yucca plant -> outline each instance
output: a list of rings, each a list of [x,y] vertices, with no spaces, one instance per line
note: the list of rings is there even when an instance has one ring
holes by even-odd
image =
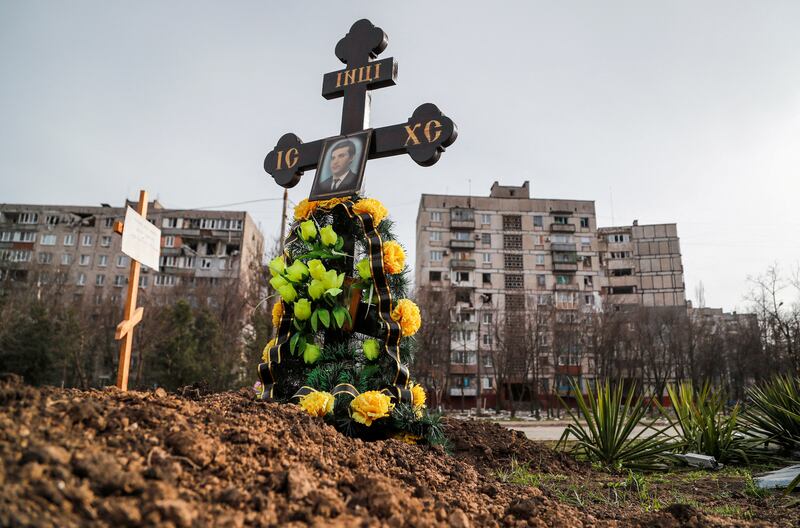
[[[750,404],[743,417],[746,428],[747,434],[767,443],[776,445],[785,453],[800,451],[800,377],[784,376],[777,376],[768,381],[748,389],[747,394]]]
[[[579,457],[616,469],[622,468],[638,470],[649,470],[662,469],[670,459],[669,453],[672,448],[668,438],[663,435],[664,431],[652,428],[652,423],[634,435],[634,429],[644,418],[648,408],[642,399],[634,396],[635,389],[633,386],[625,398],[621,382],[612,388],[611,383],[607,380],[598,383],[595,390],[588,386],[585,399],[576,383],[571,382],[578,408],[576,413],[562,402],[572,420],[559,440],[559,446],[565,447],[570,435],[576,439],[570,450]]]
[[[707,382],[699,390],[694,387],[691,381],[685,381],[676,387],[668,384],[667,389],[675,415],[659,403],[658,407],[661,415],[669,422],[676,435],[674,445],[675,450],[682,453],[691,452],[712,456],[720,463],[749,463],[749,456],[756,445],[753,440],[745,437],[739,430],[741,425],[739,404],[735,405],[729,414],[725,414],[725,397],[722,392],[714,391]]]

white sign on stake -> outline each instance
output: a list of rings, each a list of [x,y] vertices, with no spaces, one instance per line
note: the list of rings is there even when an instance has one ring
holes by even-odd
[[[161,234],[160,230],[149,222],[130,207],[127,207],[122,235],[121,251],[143,265],[155,270],[159,269]]]

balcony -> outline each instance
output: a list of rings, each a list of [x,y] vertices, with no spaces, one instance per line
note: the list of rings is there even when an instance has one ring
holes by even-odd
[[[554,233],[575,233],[576,229],[575,225],[571,224],[563,224],[552,223],[550,226],[550,231]]]
[[[463,396],[467,397],[470,396],[476,396],[477,392],[476,388],[471,388],[451,387],[449,391],[450,396],[458,397]]]
[[[553,267],[554,271],[571,272],[576,272],[578,268],[577,263],[571,262],[554,262]]]
[[[558,291],[577,291],[581,289],[577,283],[558,284],[559,283],[555,284],[555,290]]]
[[[457,219],[451,218],[450,225],[451,229],[471,230],[475,230],[475,222],[474,218],[472,219]]]
[[[466,249],[475,249],[475,240],[461,240],[451,239],[448,246],[452,249],[457,249],[461,250]]]
[[[450,369],[450,374],[456,375],[463,374],[475,374],[477,371],[477,366],[475,363],[471,364],[463,364],[451,362]]]
[[[474,269],[476,266],[476,259],[450,259],[450,265],[451,269]]]
[[[563,374],[573,376],[579,376],[581,373],[581,365],[557,365],[555,369],[556,374]]]
[[[615,287],[626,287],[628,286],[639,287],[639,278],[636,276],[609,276],[607,279],[608,286]]]
[[[556,252],[570,252],[574,253],[577,251],[576,244],[572,243],[551,243],[550,250]]]

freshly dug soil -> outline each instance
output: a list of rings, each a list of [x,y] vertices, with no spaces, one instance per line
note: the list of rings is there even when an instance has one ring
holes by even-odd
[[[690,507],[673,507],[657,513],[620,512],[616,519],[602,519],[543,494],[539,488],[502,483],[494,477],[495,471],[513,458],[539,471],[560,473],[590,479],[590,470],[495,424],[451,421],[446,427],[455,451],[451,456],[442,449],[409,445],[393,440],[368,443],[348,438],[294,406],[255,402],[247,391],[204,395],[175,396],[164,391],[123,393],[114,389],[82,391],[27,387],[12,377],[0,383],[0,526],[333,526],[536,526],[540,527],[683,526],[746,526],[750,524],[703,515]]]

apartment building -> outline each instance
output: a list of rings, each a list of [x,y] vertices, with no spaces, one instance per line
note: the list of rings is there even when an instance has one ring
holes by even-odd
[[[114,222],[124,220],[126,207],[41,205],[15,204],[0,204],[0,289],[16,285],[39,287],[54,283],[70,287],[71,299],[99,304],[105,299],[122,303],[128,279],[129,258],[120,251],[121,237],[113,232]],[[157,200],[149,204],[148,219],[162,231],[161,265],[158,270],[142,268],[139,281],[140,295],[156,298],[181,285],[192,288],[203,286],[229,288],[232,283],[241,288],[246,288],[250,279],[250,266],[255,259],[260,261],[263,250],[263,236],[247,212],[183,210],[166,209]]]
[[[634,221],[632,226],[608,227],[597,228],[597,236],[601,262],[604,272],[602,292],[607,304],[620,305],[665,306],[682,306],[686,305],[682,262],[676,224],[638,225],[638,221]]]
[[[570,378],[579,378],[582,383],[592,383],[595,365],[579,336],[586,335],[586,326],[604,304],[627,305],[681,305],[685,304],[679,246],[675,225],[598,228],[594,201],[531,198],[529,181],[520,186],[507,186],[494,182],[488,197],[422,194],[417,217],[415,283],[418,288],[440,289],[451,288],[454,296],[450,375],[448,394],[453,404],[475,405],[479,399],[488,407],[494,404],[497,374],[507,379],[506,399],[530,393],[530,382],[522,378],[530,363],[516,373],[512,365],[492,364],[500,360],[499,347],[513,350],[515,341],[535,350],[535,357],[518,361],[534,361],[539,397],[567,392]]]

